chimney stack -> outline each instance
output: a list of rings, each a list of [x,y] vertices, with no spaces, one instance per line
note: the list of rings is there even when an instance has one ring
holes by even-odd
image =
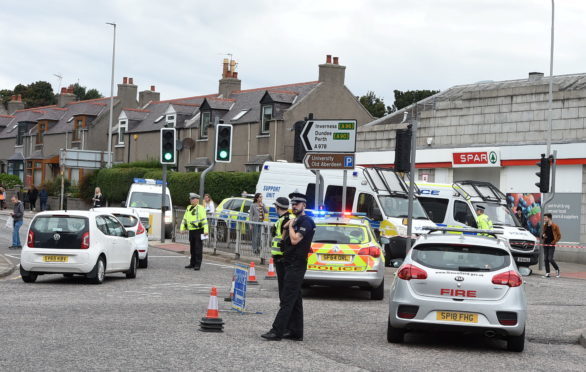
[[[73,92],[73,86],[71,85],[68,87],[63,87],[61,88],[61,92],[57,97],[57,106],[61,108],[65,107],[68,103],[76,101],[77,98]]]
[[[532,81],[531,82],[540,80],[544,77],[544,73],[540,72],[529,72],[528,81]]]
[[[18,95],[13,95],[10,100],[7,104],[7,111],[9,115],[10,115],[14,114],[17,110],[21,110],[24,109],[24,103],[22,102],[22,98],[20,94]]]
[[[340,86],[344,86],[345,75],[345,71],[346,67],[339,64],[339,57],[333,57],[333,63],[331,63],[331,55],[326,55],[326,64],[319,64],[319,81],[327,84],[331,84]]]
[[[137,108],[138,106],[137,95],[138,91],[138,87],[133,84],[133,78],[124,77],[122,84],[118,84],[118,88],[117,95],[119,101],[121,102],[122,108]]]
[[[238,74],[235,70],[236,66],[236,61],[234,60],[229,61],[228,59],[223,59],[223,68],[222,79],[219,80],[219,86],[218,93],[224,98],[230,98],[231,93],[235,91],[241,90],[241,80],[238,79]]]
[[[139,102],[138,104],[140,108],[145,108],[149,103],[150,102],[155,101],[159,101],[160,99],[160,92],[156,92],[155,90],[155,86],[151,84],[150,89],[151,90],[146,90],[139,92]]]

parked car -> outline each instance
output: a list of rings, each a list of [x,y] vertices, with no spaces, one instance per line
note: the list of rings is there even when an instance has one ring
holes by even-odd
[[[135,278],[137,273],[139,255],[134,243],[135,232],[131,230],[127,231],[119,220],[112,215],[100,210],[94,211],[52,211],[38,213],[32,220],[27,233],[27,241],[21,253],[20,272],[23,282],[34,283],[39,275],[50,274],[63,274],[66,278],[75,275],[83,275],[93,283],[100,284],[104,281],[105,274],[120,272],[125,273],[127,278]]]
[[[252,203],[253,198],[243,197],[232,197],[222,200],[217,207],[214,214],[218,219],[217,232],[217,239],[221,242],[226,242],[231,231],[234,234],[238,226],[238,221],[243,221],[248,220],[248,212]],[[246,226],[240,223],[241,233],[246,234]]]

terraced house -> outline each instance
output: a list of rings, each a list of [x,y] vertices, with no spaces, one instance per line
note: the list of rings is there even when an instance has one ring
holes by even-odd
[[[164,126],[177,128],[179,144],[177,170],[182,171],[200,171],[211,165],[215,143],[214,123],[221,122],[234,124],[232,162],[228,164],[217,164],[215,170],[223,171],[257,171],[266,160],[293,160],[294,146],[294,123],[313,113],[316,119],[356,119],[359,125],[370,122],[373,118],[344,84],[346,67],[339,64],[339,58],[327,56],[325,64],[319,65],[319,80],[243,90],[236,68],[236,61],[224,60],[222,73],[217,92],[205,95],[160,101],[158,93],[152,92],[139,99],[139,108],[125,106],[118,117],[113,138],[114,162],[128,162],[159,158],[159,131]]]

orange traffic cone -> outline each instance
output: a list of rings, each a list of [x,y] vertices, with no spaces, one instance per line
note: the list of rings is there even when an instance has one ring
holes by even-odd
[[[251,262],[250,264],[248,280],[247,279],[247,284],[253,285],[257,285],[259,284],[256,278],[255,267],[255,266],[254,262]]]
[[[234,275],[232,279],[231,286],[229,296],[224,298],[225,303],[226,302],[231,302],[234,296],[235,281],[235,277]]]
[[[268,271],[266,277],[265,275],[265,280],[276,280],[277,278],[274,266],[274,259],[272,258],[270,258]]]
[[[200,324],[200,331],[207,332],[223,332],[223,322],[219,315],[218,303],[217,298],[217,291],[216,287],[212,287],[208,307],[207,313],[205,317],[201,319]]]

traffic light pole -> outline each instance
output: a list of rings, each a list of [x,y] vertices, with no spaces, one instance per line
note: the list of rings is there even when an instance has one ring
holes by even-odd
[[[550,193],[544,194],[548,196],[542,201],[542,211],[540,221],[539,241],[543,242],[542,237],[544,230],[544,214],[546,210],[547,205],[552,202],[555,197],[556,166],[557,160],[557,150],[553,150],[553,155],[551,159],[552,163],[551,168],[551,174]],[[544,246],[541,244],[539,252],[539,262],[538,266],[539,270],[543,270],[544,266]]]
[[[165,200],[167,184],[167,165],[163,163],[162,168],[162,184],[161,191],[162,189],[161,198],[161,233],[160,242],[163,243],[165,242]]]
[[[202,199],[200,200],[203,200],[203,198],[205,190],[205,179],[208,172],[212,171],[215,166],[215,160],[213,160],[210,166],[203,171],[200,176],[199,192],[200,196]]]
[[[417,131],[418,121],[416,117],[412,122],[411,145],[410,169],[409,176],[408,204],[408,221],[407,230],[406,249],[406,253],[411,249],[412,241],[411,237],[413,228],[413,205],[415,182],[416,156],[416,145]]]

